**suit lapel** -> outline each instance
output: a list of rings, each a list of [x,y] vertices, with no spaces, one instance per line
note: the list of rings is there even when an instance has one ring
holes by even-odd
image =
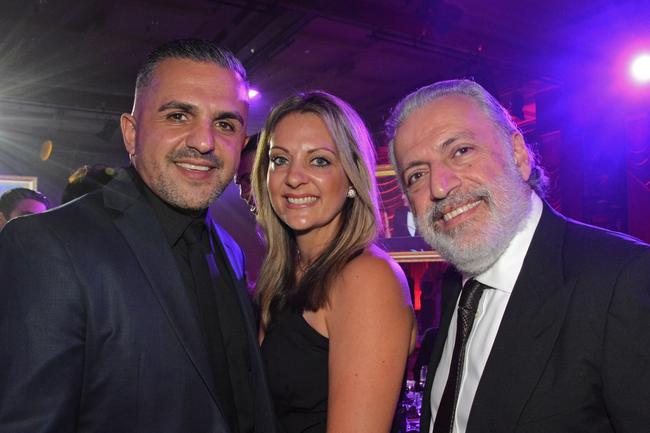
[[[211,229],[213,236],[210,238],[216,240],[213,244],[213,250],[217,254],[224,258],[222,271],[225,271],[225,279],[232,287],[236,291],[238,301],[246,323],[246,332],[254,338],[257,343],[257,330],[253,330],[255,321],[250,300],[248,297],[246,289],[243,285],[244,281],[243,277],[244,273],[244,268],[243,261],[237,251],[235,251],[230,243],[224,242],[224,239],[228,239],[228,235],[223,232],[211,219]]]
[[[204,382],[217,406],[218,404],[213,384],[214,382],[200,328],[195,312],[188,297],[173,254],[151,208],[139,194],[126,173],[123,174],[110,183],[110,188],[104,188],[104,201],[106,206],[119,212],[113,222],[123,235],[140,265],[150,284],[152,290],[182,346]]]
[[[240,341],[242,345],[243,355],[229,351],[229,364],[246,362],[250,374],[242,374],[241,367],[238,374],[236,370],[231,371],[231,381],[236,374],[240,381],[238,386],[233,385],[238,411],[238,415],[253,419],[259,425],[267,425],[272,417],[273,409],[268,398],[269,392],[264,376],[257,334],[256,324],[251,301],[245,286],[244,271],[244,261],[241,252],[229,235],[222,230],[219,226],[213,223],[211,226],[216,240],[213,245],[215,253],[223,258],[220,267],[226,283],[231,285],[235,293],[240,315],[236,320],[242,320],[245,336],[245,341]],[[237,321],[232,317],[233,322]]]
[[[566,222],[546,205],[507,306],[475,396],[467,427],[467,433],[487,431],[488,427],[493,431],[512,431],[516,424],[549,358],[562,325],[575,281],[564,282],[562,250]]]

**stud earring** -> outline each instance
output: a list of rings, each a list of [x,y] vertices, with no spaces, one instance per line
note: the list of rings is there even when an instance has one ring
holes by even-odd
[[[356,197],[357,193],[355,189],[353,187],[349,187],[349,188],[346,195],[348,199],[349,198],[352,199]]]

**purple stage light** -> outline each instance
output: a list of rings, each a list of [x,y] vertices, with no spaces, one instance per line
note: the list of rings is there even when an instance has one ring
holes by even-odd
[[[257,89],[251,88],[248,91],[248,96],[250,100],[257,98],[260,94],[260,93]]]
[[[630,68],[630,72],[633,78],[638,82],[642,83],[646,83],[650,82],[650,54],[641,54],[636,57],[632,62]]]

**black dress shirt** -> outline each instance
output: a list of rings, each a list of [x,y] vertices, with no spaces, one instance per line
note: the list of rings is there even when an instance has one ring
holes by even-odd
[[[250,361],[246,344],[245,326],[234,289],[227,278],[226,258],[215,240],[216,234],[211,228],[211,221],[206,210],[198,211],[190,211],[172,206],[156,195],[144,182],[134,168],[129,167],[129,172],[135,184],[152,208],[161,226],[175,258],[188,296],[194,308],[195,317],[204,333],[203,338],[211,365],[220,407],[233,433],[246,433],[252,430],[252,410],[250,398],[253,390],[247,389],[251,379]],[[213,253],[220,274],[213,281],[216,310],[213,314],[218,315],[217,328],[207,326],[201,312],[197,290],[189,258],[189,249],[183,237],[183,232],[196,220],[206,221],[206,233],[201,239],[203,250]]]

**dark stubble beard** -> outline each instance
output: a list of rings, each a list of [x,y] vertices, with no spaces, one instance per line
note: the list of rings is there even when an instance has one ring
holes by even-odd
[[[151,188],[160,198],[169,204],[178,208],[191,211],[200,211],[208,208],[223,192],[233,176],[226,176],[218,181],[210,192],[206,196],[201,198],[198,202],[187,197],[171,176],[166,175],[162,168],[155,162],[152,170],[157,174],[153,178]],[[167,164],[172,165],[177,161],[186,158],[190,158],[193,160],[204,160],[214,166],[213,170],[223,171],[224,167],[224,163],[222,159],[213,154],[202,154],[195,150],[190,148],[184,148],[169,153],[165,158]]]
[[[504,252],[513,238],[523,227],[523,223],[530,207],[530,188],[521,176],[512,158],[509,158],[504,168],[504,172],[494,183],[469,191],[460,191],[440,201],[434,203],[424,214],[417,217],[416,222],[419,231],[426,242],[465,275],[476,276],[490,268]],[[459,225],[451,230],[443,232],[433,223],[442,217],[442,209],[453,208],[482,199],[488,207],[489,213],[487,220],[479,221],[469,221]]]

